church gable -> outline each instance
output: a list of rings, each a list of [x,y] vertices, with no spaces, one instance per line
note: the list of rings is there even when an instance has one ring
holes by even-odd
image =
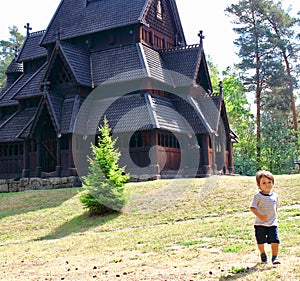
[[[152,46],[160,49],[169,48],[176,46],[182,46],[186,45],[184,36],[176,5],[174,1],[158,0],[153,0],[148,3],[149,7],[143,16],[145,25],[142,28],[142,38],[143,42],[147,43]]]
[[[202,50],[201,55],[201,57],[199,61],[199,65],[197,71],[195,79],[197,83],[203,87],[206,91],[206,92],[211,93],[213,91],[211,82],[208,68],[204,52]]]
[[[79,47],[75,46],[65,43],[61,42],[56,44],[55,50],[51,57],[48,67],[47,71],[43,80],[43,85],[48,85],[48,89],[53,90],[67,86],[71,84],[76,85],[91,86],[90,64],[89,55],[88,51]]]

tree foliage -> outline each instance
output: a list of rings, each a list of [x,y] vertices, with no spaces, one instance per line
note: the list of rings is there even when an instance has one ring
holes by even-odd
[[[299,39],[294,29],[299,20],[292,17],[283,9],[280,1],[276,3],[270,0],[240,0],[237,4],[233,4],[226,8],[226,12],[235,17],[234,23],[236,24],[234,30],[239,36],[235,42],[239,49],[238,54],[242,62],[238,65],[240,71],[240,77],[246,91],[250,93],[254,93],[254,99],[256,106],[256,157],[257,169],[267,166],[271,169],[275,167],[271,162],[277,162],[280,167],[275,170],[285,172],[288,170],[287,165],[292,166],[292,159],[298,154],[297,150],[298,144],[297,111],[296,112],[294,93],[293,91],[296,86],[296,73],[297,60],[299,56]],[[279,164],[278,155],[282,155],[288,161],[284,165]],[[276,148],[274,142],[275,140],[282,145],[286,145],[284,151]],[[276,138],[270,136],[275,132],[279,132]],[[269,159],[269,164],[265,163],[268,156],[273,159]]]
[[[238,135],[238,143],[234,144],[234,160],[235,173],[250,175],[254,175],[256,171],[255,130],[255,120],[254,116],[251,112],[251,107],[247,98],[243,84],[238,75],[237,69],[226,68],[228,69],[222,73],[223,77],[223,87],[224,99],[231,129]]]
[[[18,51],[21,47],[24,41],[24,36],[18,32],[18,28],[16,26],[12,26],[14,27],[9,28],[10,37],[8,41],[6,40],[0,40],[0,92],[5,85],[6,81],[6,77],[5,72],[7,68],[13,59],[17,54]]]
[[[89,171],[87,175],[83,177],[84,182],[83,185],[83,189],[80,194],[80,200],[89,211],[90,214],[95,215],[101,215],[114,212],[120,212],[127,202],[128,196],[125,187],[125,183],[129,178],[129,174],[124,173],[125,168],[120,168],[118,165],[120,154],[119,150],[115,148],[116,140],[113,140],[110,134],[110,129],[108,125],[108,122],[105,117],[104,124],[99,129],[100,134],[97,145],[91,144],[92,156],[88,158],[89,166]]]

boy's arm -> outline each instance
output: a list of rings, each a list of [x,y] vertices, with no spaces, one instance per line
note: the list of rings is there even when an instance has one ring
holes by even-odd
[[[262,214],[255,208],[254,207],[250,207],[250,209],[254,215],[258,217],[261,221],[266,221],[267,219],[267,215]]]

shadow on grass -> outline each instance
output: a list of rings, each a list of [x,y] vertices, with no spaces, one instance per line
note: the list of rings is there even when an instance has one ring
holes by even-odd
[[[59,206],[78,194],[78,188],[62,188],[64,189],[40,190],[35,190],[22,192],[6,193],[0,193],[0,219],[7,217],[36,211],[49,208],[54,208]]]
[[[54,231],[47,235],[39,238],[35,240],[41,241],[39,240],[49,240],[62,238],[70,235],[75,234],[82,233],[96,226],[103,225],[112,220],[116,219],[120,214],[121,213],[116,213],[110,214],[103,216],[90,216],[87,213],[80,215],[66,222],[60,226],[55,229]]]
[[[247,275],[254,273],[252,272],[261,271],[259,272],[263,271],[270,270],[270,268],[268,265],[260,263],[256,263],[254,266],[245,268],[244,267],[243,271],[238,272],[234,272],[234,267],[229,274],[225,276],[221,276],[219,279],[219,281],[230,280],[243,280],[245,279]]]

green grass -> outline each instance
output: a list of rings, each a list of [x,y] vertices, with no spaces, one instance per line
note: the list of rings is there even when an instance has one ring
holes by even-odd
[[[166,274],[179,269],[184,273],[205,280],[205,278],[215,278],[219,280],[229,277],[243,275],[245,280],[262,280],[265,270],[254,264],[259,261],[253,233],[253,215],[249,210],[249,203],[252,196],[257,190],[254,177],[238,177],[218,177],[209,179],[177,180],[166,180],[126,184],[132,193],[137,195],[122,214],[113,214],[102,217],[90,217],[79,201],[77,188],[0,194],[0,220],[1,225],[0,240],[1,257],[5,268],[0,275],[0,280],[13,280],[8,269],[17,266],[14,271],[22,275],[29,271],[33,264],[39,263],[35,281],[51,274],[55,277],[61,276],[56,271],[60,268],[57,263],[60,259],[77,261],[82,259],[87,264],[96,257],[100,260],[111,270],[117,270],[116,264],[121,265],[126,264],[131,269],[129,279],[135,274],[147,274],[141,270],[142,265],[152,267],[149,274],[157,277],[154,267],[166,267]],[[300,272],[297,266],[293,267],[292,262],[299,263],[300,253],[300,209],[295,205],[300,204],[300,174],[289,176],[275,176],[275,190],[280,195],[281,205],[279,215],[281,244],[280,249],[283,259],[291,259],[290,268],[283,273],[279,267],[268,271],[270,280],[277,280],[279,275],[285,280],[293,280],[295,276],[300,278]],[[81,271],[75,272],[80,280],[90,280]],[[255,265],[245,267],[241,260],[245,257]],[[50,261],[52,265],[42,266]],[[196,268],[201,261],[201,268]],[[140,266],[133,267],[138,262]],[[24,264],[29,266],[24,268]]]

